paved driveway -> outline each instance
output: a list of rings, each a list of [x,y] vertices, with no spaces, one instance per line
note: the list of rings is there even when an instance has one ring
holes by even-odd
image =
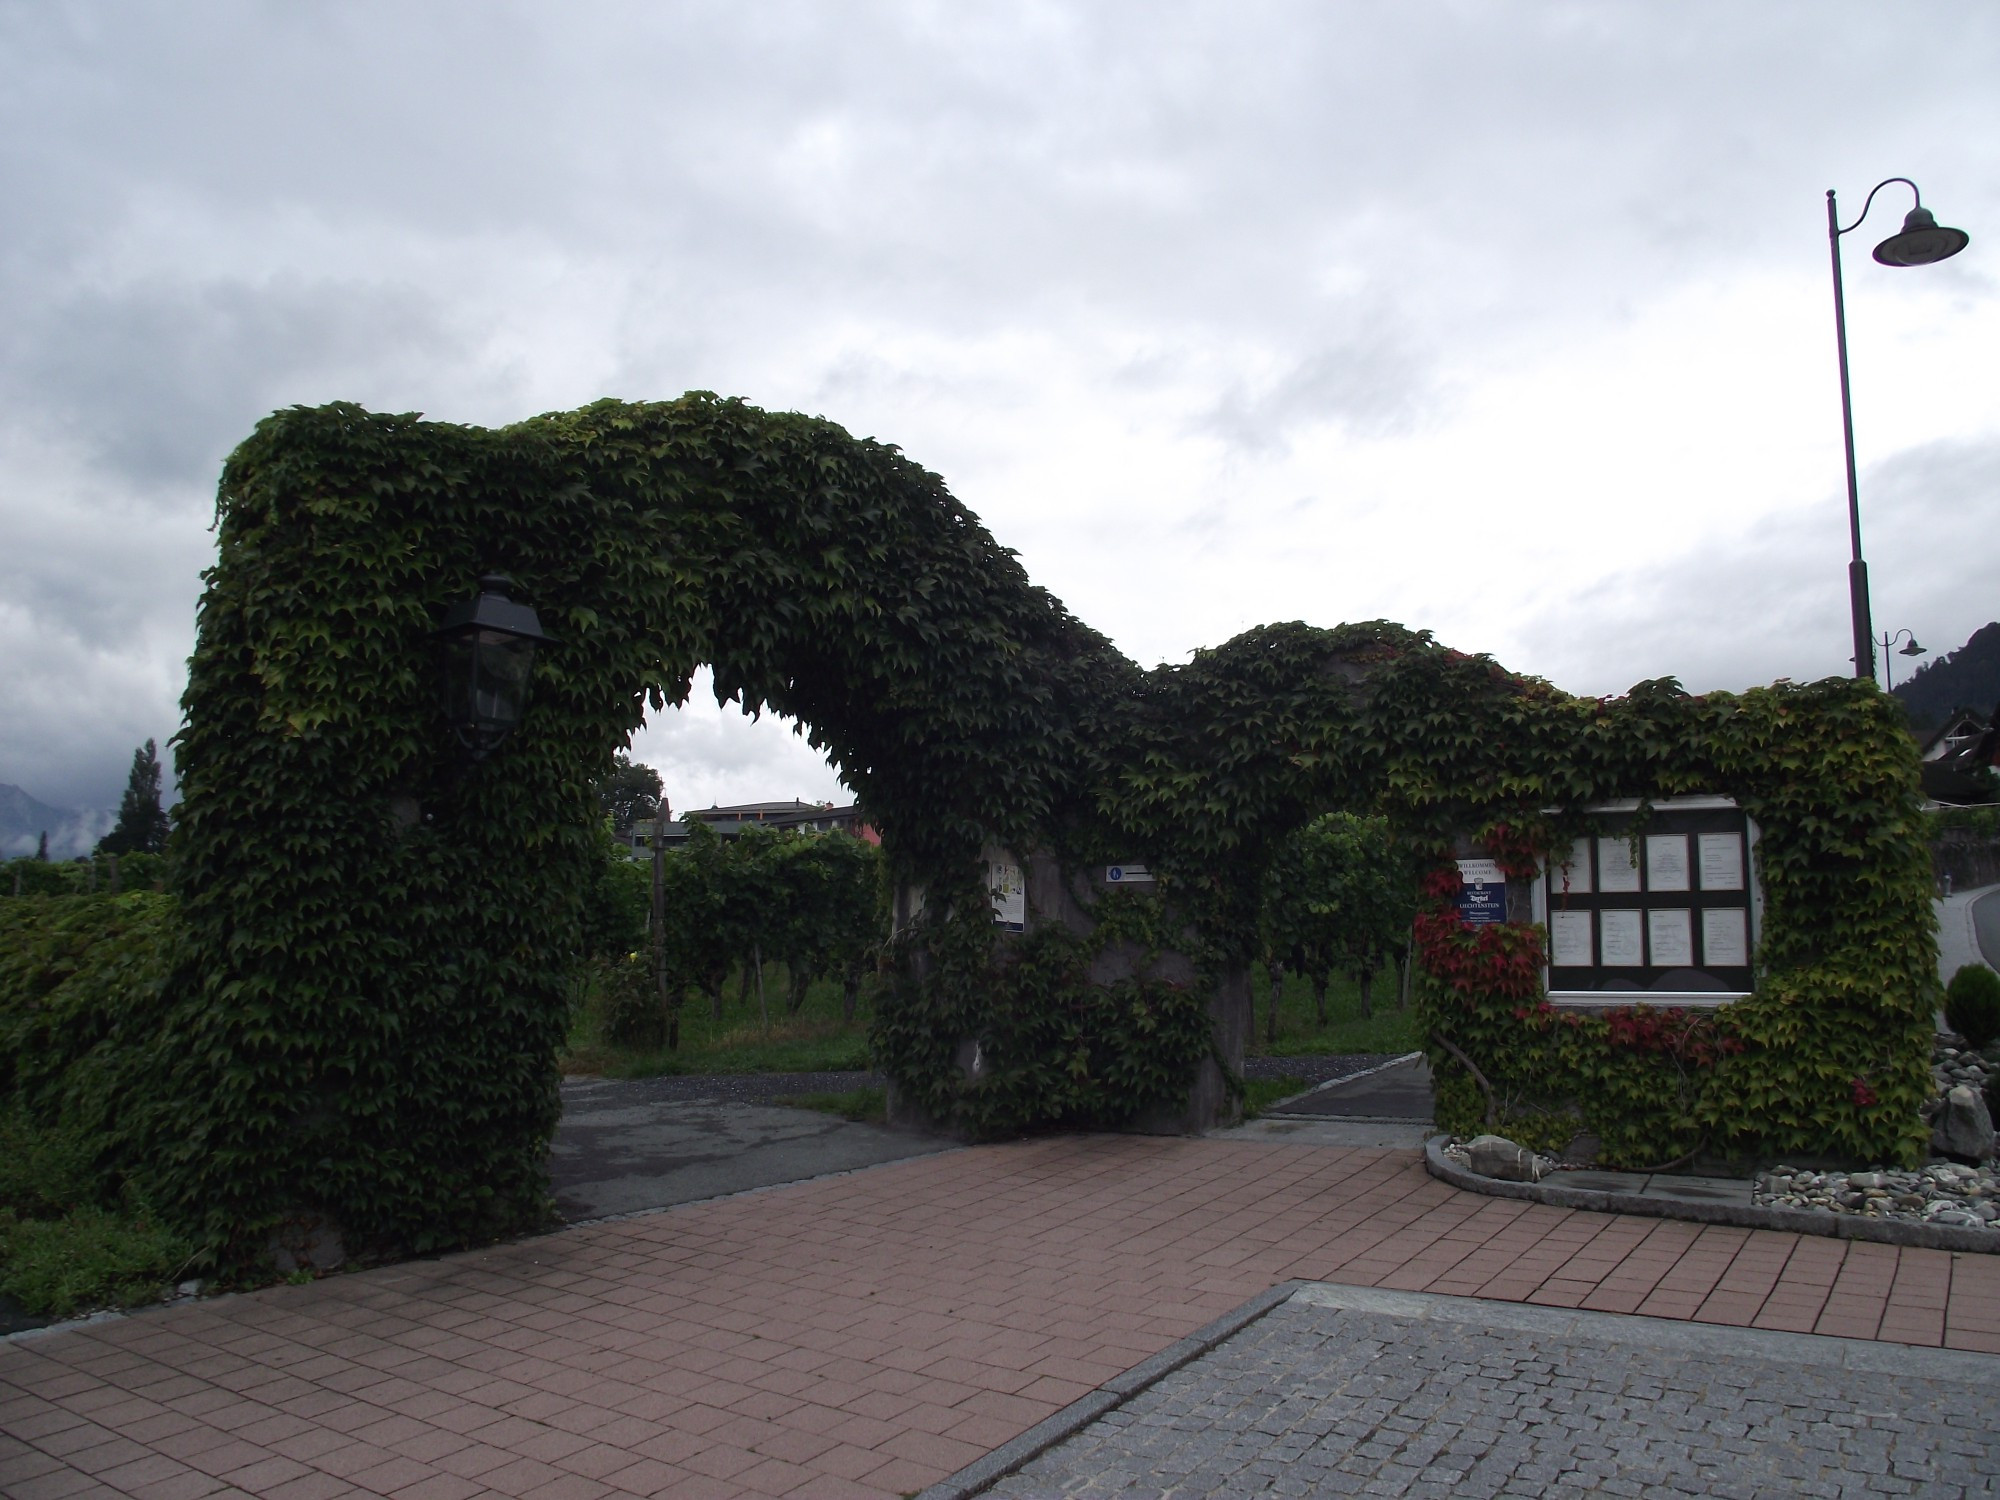
[[[533,1240],[17,1339],[0,1347],[0,1492],[22,1499],[73,1494],[442,1500],[485,1494],[576,1500],[623,1495],[889,1497],[935,1482],[1255,1294],[1291,1278],[1649,1315],[1626,1323],[1634,1342],[1660,1317],[2000,1352],[2000,1259],[1583,1212],[1461,1193],[1426,1176],[1418,1154],[1266,1141],[1056,1137],[926,1155],[859,1172],[579,1227]]]
[[[954,1148],[956,1141],[852,1121],[806,1110],[716,1096],[719,1088],[736,1080],[661,1079],[624,1082],[597,1080],[564,1083],[564,1112],[550,1152],[553,1184],[559,1210],[571,1223],[689,1202],[750,1189],[788,1183]],[[802,1092],[815,1080],[778,1084]],[[835,1087],[849,1082],[836,1074]]]

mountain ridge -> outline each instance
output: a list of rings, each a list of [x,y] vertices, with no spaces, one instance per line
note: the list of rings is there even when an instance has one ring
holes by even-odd
[[[1975,631],[1959,649],[1934,658],[1893,689],[1892,694],[1904,707],[1913,728],[1920,731],[1938,728],[1955,709],[1968,709],[1989,715],[2000,702],[2000,622],[1991,622]]]
[[[48,833],[50,858],[71,858],[90,853],[115,820],[109,809],[63,809],[43,803],[18,786],[0,782],[0,857],[32,856],[36,852],[42,832]]]

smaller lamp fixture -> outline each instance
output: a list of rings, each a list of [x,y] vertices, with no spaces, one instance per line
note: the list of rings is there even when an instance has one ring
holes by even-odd
[[[432,638],[438,647],[438,699],[462,747],[474,761],[484,760],[519,724],[525,711],[535,648],[554,639],[543,632],[534,609],[507,597],[514,581],[498,573],[481,576],[477,598],[451,606]]]
[[[1899,654],[1908,657],[1917,657],[1927,654],[1925,649],[1913,638],[1899,650]]]

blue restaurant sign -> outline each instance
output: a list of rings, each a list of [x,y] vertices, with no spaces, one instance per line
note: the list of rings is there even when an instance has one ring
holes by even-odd
[[[1494,859],[1464,859],[1457,861],[1462,885],[1456,900],[1456,908],[1461,919],[1469,925],[1478,926],[1504,923],[1506,919],[1506,891],[1504,878]]]

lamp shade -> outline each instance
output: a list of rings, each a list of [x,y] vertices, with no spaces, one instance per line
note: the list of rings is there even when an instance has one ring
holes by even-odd
[[[482,576],[476,598],[453,605],[432,635],[438,662],[438,699],[459,743],[475,761],[487,757],[514,731],[526,712],[534,655],[538,645],[555,643],[541,628],[535,610],[508,597],[514,582],[501,573]]]
[[[1969,244],[1969,235],[1962,230],[1938,225],[1930,211],[1918,205],[1908,213],[1901,231],[1878,244],[1873,251],[1874,260],[1892,266],[1911,266],[1935,263],[1956,254]]]

